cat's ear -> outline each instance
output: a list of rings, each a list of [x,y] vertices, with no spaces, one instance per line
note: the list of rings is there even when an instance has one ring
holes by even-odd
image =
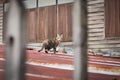
[[[60,37],[63,38],[63,34],[61,32]]]
[[[60,37],[59,33],[58,35],[57,33],[57,37]]]

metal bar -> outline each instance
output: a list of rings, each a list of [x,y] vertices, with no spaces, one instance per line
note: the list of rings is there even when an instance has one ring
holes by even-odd
[[[56,0],[56,23],[57,33],[60,33],[58,32],[59,30],[58,31],[59,24],[59,18],[58,5],[58,0]]]
[[[35,26],[36,30],[36,43],[40,41],[38,39],[39,37],[38,31],[39,29],[39,2],[40,1],[36,0],[36,28]]]
[[[5,71],[5,80],[24,80],[25,67],[24,62],[25,64],[25,47],[26,37],[25,39],[26,35],[25,37],[26,33],[25,35],[26,29],[25,20],[26,20],[24,12],[25,12],[24,9],[25,9],[22,3],[22,0],[11,0],[9,9],[7,17],[7,27],[6,31],[7,29],[6,34],[6,56]]]
[[[87,80],[87,73],[88,75],[87,70],[87,4],[86,6],[87,0],[75,0],[73,8],[73,45],[75,54],[74,59],[74,67],[75,65],[74,69],[75,68],[73,77],[74,79],[75,80]]]

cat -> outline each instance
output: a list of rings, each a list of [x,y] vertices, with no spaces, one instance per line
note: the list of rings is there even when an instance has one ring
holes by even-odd
[[[47,39],[42,42],[42,48],[39,50],[37,51],[39,52],[43,50],[45,47],[45,53],[48,53],[49,50],[53,48],[54,52],[55,55],[56,51],[56,48],[60,43],[63,37],[63,34],[59,35],[58,33],[57,36],[53,39],[51,40]]]

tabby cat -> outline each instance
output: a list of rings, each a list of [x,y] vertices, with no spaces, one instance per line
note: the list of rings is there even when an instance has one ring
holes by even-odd
[[[47,54],[49,50],[53,48],[54,52],[55,55],[56,51],[56,48],[60,43],[63,37],[63,34],[59,35],[58,33],[57,36],[53,39],[51,40],[47,39],[43,41],[42,48],[39,50],[37,51],[39,52],[43,50],[44,48],[45,50],[45,51]]]

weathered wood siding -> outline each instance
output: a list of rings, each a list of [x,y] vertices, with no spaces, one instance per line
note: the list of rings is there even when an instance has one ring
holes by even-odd
[[[36,9],[28,9],[27,11],[28,15],[27,13],[28,17],[27,15],[27,22],[28,20],[27,25],[27,29],[28,35],[27,33],[28,37],[27,35],[28,41],[29,42],[36,42]]]
[[[105,0],[105,27],[106,25],[105,30],[105,37],[108,38],[119,38],[120,36],[120,0]]]
[[[38,15],[39,17],[39,25],[37,31],[38,29],[37,34],[38,32],[37,36],[37,40],[40,40],[37,42],[41,42],[41,41],[48,38],[49,39],[54,38],[56,36],[57,32],[56,29],[57,31],[56,22],[56,6],[50,6],[48,7],[41,7],[40,6]]]
[[[63,33],[63,41],[72,41],[72,3],[69,3],[65,4],[59,4],[58,7],[58,16],[57,18],[56,5],[41,7],[33,9],[29,9],[27,10],[28,14],[28,23],[27,21],[28,27],[28,38],[29,42],[34,43],[39,42],[37,43],[41,42],[46,39],[51,39],[55,37],[56,37],[57,33],[59,34]],[[58,19],[58,23],[57,22]],[[58,24],[58,26],[56,25]]]
[[[55,2],[54,4],[54,1],[56,0],[53,0],[53,3],[50,3],[49,5],[49,0],[46,4],[46,1],[42,0],[43,4],[42,5],[39,1],[40,5],[39,3],[38,7],[36,6],[35,1],[31,1],[33,0],[24,3],[27,5],[26,9],[28,21],[27,22],[27,30],[28,36],[27,36],[29,44],[30,43],[39,43],[46,39],[51,39],[55,37],[56,37],[57,33],[59,34],[63,33],[63,41],[67,42],[68,41],[72,41],[72,12],[73,0],[69,0],[63,1],[61,0],[58,5],[58,9]],[[5,3],[4,12],[4,31],[3,33],[5,34],[6,19],[6,15],[9,5],[9,3]],[[32,5],[29,5],[30,4]]]
[[[0,43],[2,43],[3,39],[3,35],[2,37],[3,33],[3,4],[0,4]]]
[[[105,13],[104,8],[105,10],[104,1],[105,0],[88,0],[88,28],[88,48],[91,49],[107,49],[116,48],[120,48],[120,39],[110,39],[112,40],[105,39],[105,15],[104,15]],[[48,33],[55,33],[51,35],[52,37],[56,35],[53,35],[57,33],[58,32],[55,32],[51,29],[54,28],[56,27],[49,27],[50,29],[50,31],[46,34],[43,33],[45,32],[40,31],[40,33],[36,33],[36,34],[33,32],[36,30],[45,30],[42,28],[46,27],[44,25],[52,26],[50,25],[52,24],[44,24],[43,22],[39,22],[39,23],[41,27],[41,28],[34,29],[36,28],[32,27],[36,25],[32,22],[35,22],[35,16],[33,16],[29,19],[32,24],[31,28],[29,28],[30,31],[34,31],[32,32],[30,33],[33,34],[30,38],[30,42],[36,41],[34,40],[37,38],[43,40],[45,37],[46,39],[45,35],[49,35]],[[59,26],[62,26],[62,28],[59,28],[61,33],[63,31],[68,31],[69,36],[69,38],[67,34],[63,37],[67,39],[68,39],[68,41],[71,39],[72,35],[72,30],[68,30],[71,28],[64,27],[61,23],[65,24],[64,23],[62,20],[64,18],[60,17],[59,16],[60,21],[59,22]],[[2,42],[2,36],[3,34],[2,35],[3,28],[2,30],[3,26],[3,5],[0,5],[0,42]],[[41,17],[49,17],[44,15],[46,14],[43,14],[49,11],[47,7],[46,6],[46,10],[45,8],[43,9],[44,8],[39,9],[39,11],[44,10],[43,13],[39,13],[40,21],[44,19],[44,18]],[[68,8],[67,7],[67,5],[61,5],[59,8],[59,12],[61,12],[62,8],[65,7],[64,9]],[[59,15],[65,16],[66,14],[70,12],[70,10],[67,11],[69,12],[64,12],[65,14],[60,13]],[[31,10],[29,16],[34,15],[34,10]],[[68,18],[67,16],[66,19],[69,18],[68,20],[72,19],[70,18],[71,14],[70,13]],[[51,9],[52,13],[54,12],[52,7]],[[69,26],[73,24],[66,25],[68,24],[65,25],[71,27],[73,26]],[[49,14],[51,16],[57,16],[54,14],[55,15],[51,14],[51,15]],[[73,22],[70,21],[65,21],[71,23]],[[56,23],[54,20],[55,25],[51,25],[54,26],[56,25]],[[51,21],[51,20],[52,19],[48,20]],[[48,30],[46,28],[44,29]],[[35,35],[36,35],[37,36],[32,36]],[[55,20],[57,19],[53,19]]]
[[[88,4],[87,2],[88,6],[88,29],[89,27],[88,32],[88,38],[89,36],[88,41],[88,48],[91,49],[107,49],[120,48],[120,39],[110,39],[112,40],[105,39],[105,14],[104,16],[105,11],[104,0],[88,0]]]

